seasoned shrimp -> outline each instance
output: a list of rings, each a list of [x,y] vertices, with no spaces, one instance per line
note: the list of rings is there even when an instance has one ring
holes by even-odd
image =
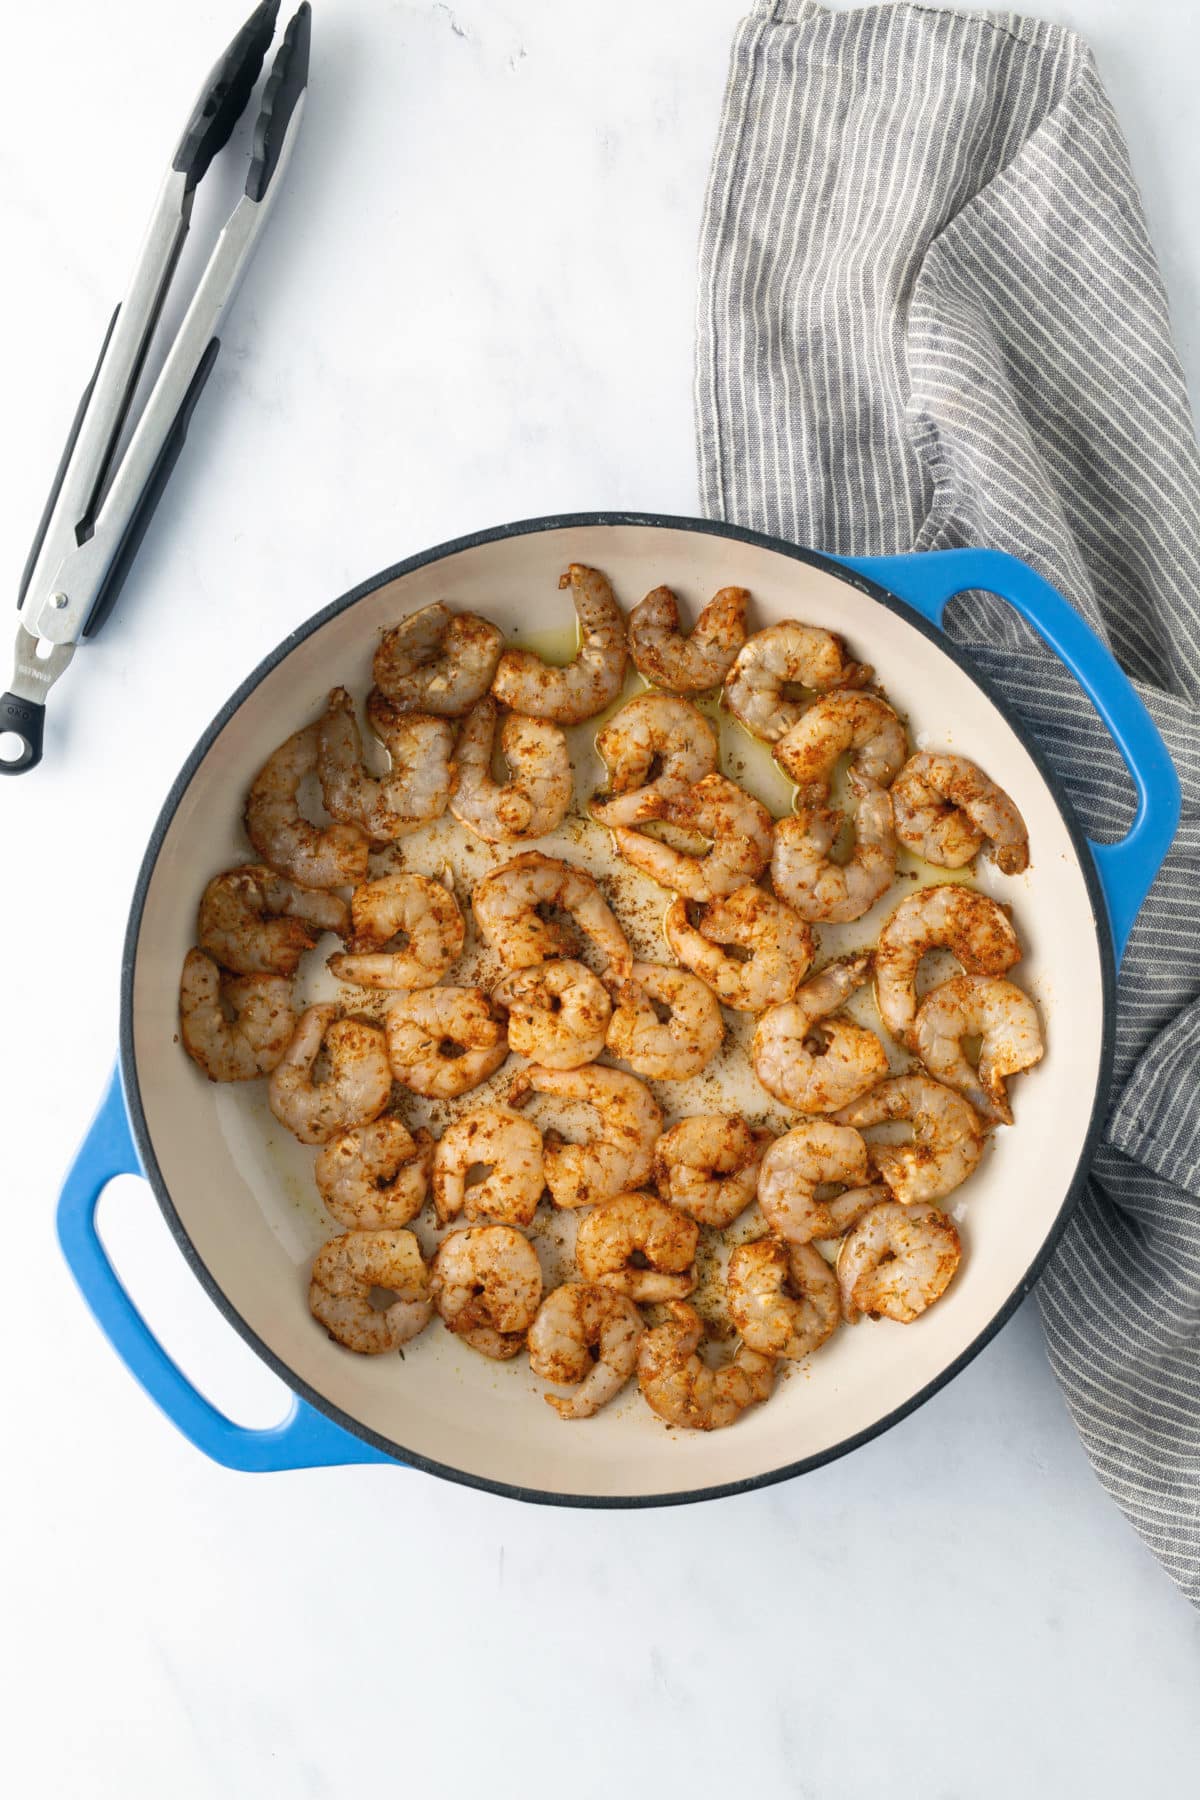
[[[630,700],[595,737],[596,748],[608,769],[609,793],[594,795],[589,808],[593,817],[609,827],[630,826],[652,815],[658,799],[679,796],[717,768],[718,746],[715,733],[702,715],[686,701],[664,693],[642,693]]]
[[[713,1114],[685,1117],[661,1136],[655,1146],[654,1163],[655,1182],[662,1197],[704,1225],[719,1229],[729,1225],[755,1200],[760,1163],[773,1135],[768,1131],[754,1131],[741,1117]]]
[[[441,1245],[434,1260],[431,1286],[438,1312],[447,1327],[480,1353],[502,1361],[519,1353],[542,1299],[542,1276],[537,1254],[527,1238],[508,1225],[485,1225],[453,1233]]]
[[[374,729],[389,751],[391,771],[383,778],[370,776],[364,763],[362,741],[351,698],[343,687],[330,692],[327,710],[318,727],[318,774],[326,808],[333,818],[359,826],[376,844],[394,841],[443,815],[450,790],[450,754],[455,730],[449,721],[432,716],[401,713],[378,692],[372,695],[368,710]]]
[[[199,906],[198,946],[226,969],[239,973],[294,975],[302,955],[314,946],[321,932],[346,933],[350,917],[344,901],[327,891],[302,887],[264,865],[251,864],[229,870],[209,881]]]
[[[660,794],[647,802],[646,816],[696,833],[710,844],[704,854],[695,857],[630,827],[615,828],[613,838],[620,854],[635,867],[689,899],[706,902],[722,897],[760,876],[771,857],[774,825],[767,808],[724,775],[713,773],[680,795],[665,799]]]
[[[581,644],[574,659],[564,667],[549,666],[536,654],[523,650],[506,650],[500,658],[491,686],[497,699],[517,713],[567,724],[578,724],[602,711],[621,692],[627,659],[624,616],[603,573],[573,562],[558,583],[561,590],[570,587],[581,629]]]
[[[593,1061],[604,1048],[612,1009],[608,993],[601,981],[582,963],[567,957],[511,971],[492,990],[493,1001],[508,1012],[508,1046],[518,1054],[551,1069],[573,1069]]]
[[[386,1115],[331,1139],[321,1150],[315,1162],[315,1179],[325,1208],[339,1223],[356,1230],[390,1229],[406,1225],[420,1212],[427,1193],[434,1147],[431,1134],[423,1129],[411,1134],[399,1118]]]
[[[923,888],[902,900],[881,928],[875,955],[875,986],[880,1015],[887,1029],[901,1042],[907,1042],[917,1010],[915,981],[922,957],[935,948],[947,948],[969,974],[1002,975],[1020,959],[1021,950],[1011,919],[1001,905],[980,892],[954,883]]]
[[[955,977],[931,991],[920,1005],[913,1028],[912,1046],[935,1078],[962,1093],[986,1122],[1011,1124],[1013,1117],[1007,1091],[1007,1078],[1036,1064],[1045,1052],[1037,1009],[1029,996],[1013,984],[999,977],[965,975]],[[981,1039],[977,1066],[973,1068],[963,1051],[963,1039],[972,1036]]]
[[[861,686],[871,678],[871,668],[848,661],[843,641],[831,632],[794,621],[782,621],[748,637],[725,678],[725,704],[752,734],[775,743],[798,721],[804,705],[788,696],[788,687],[800,686],[820,694],[836,688]]]
[[[398,1350],[422,1331],[432,1318],[429,1275],[417,1238],[409,1230],[350,1231],[328,1242],[317,1254],[310,1274],[309,1303],[311,1312],[337,1343],[357,1353],[372,1355]],[[392,1296],[386,1305],[378,1308],[371,1302],[375,1289]]]
[[[977,1165],[985,1148],[981,1122],[972,1107],[957,1093],[922,1073],[892,1077],[835,1114],[835,1121],[860,1130],[887,1121],[910,1121],[913,1139],[907,1143],[868,1143],[868,1157],[897,1200],[905,1204],[942,1198],[967,1179]]]
[[[663,928],[674,956],[710,987],[722,1003],[740,1011],[758,1012],[791,999],[808,971],[816,948],[812,928],[784,903],[754,884],[747,884],[701,908],[693,924],[688,903],[680,896],[667,909]],[[744,960],[730,953],[727,945],[746,953]]]
[[[439,1219],[444,1223],[464,1211],[469,1221],[490,1220],[509,1225],[529,1225],[536,1211],[544,1186],[541,1133],[531,1121],[502,1106],[487,1106],[461,1116],[446,1128],[436,1146],[433,1165],[434,1200]]]
[[[835,860],[833,852],[844,821],[840,811],[818,805],[777,822],[771,864],[772,882],[777,894],[805,920],[839,923],[862,917],[889,888],[895,877],[897,853],[890,793],[861,779],[852,771],[848,779],[853,799],[854,844],[846,862]]]
[[[509,770],[509,780],[501,785],[492,775],[492,754],[499,708],[489,693],[478,701],[462,724],[454,756],[454,786],[449,806],[459,821],[487,842],[500,843],[541,836],[556,829],[566,814],[572,797],[572,772],[566,740],[561,728],[549,720],[529,718],[511,712],[503,720],[500,731],[501,750]]]
[[[210,1080],[222,1082],[253,1079],[272,1072],[284,1054],[297,1024],[290,979],[265,974],[231,977],[224,974],[213,959],[203,951],[191,949],[184,960],[179,1001],[180,1033],[184,1048]]]
[[[579,1270],[584,1279],[615,1290],[636,1301],[657,1302],[686,1297],[696,1286],[695,1256],[700,1228],[694,1220],[652,1194],[626,1191],[603,1201],[582,1217],[577,1231],[575,1253]]]
[[[302,1014],[285,1053],[271,1075],[268,1094],[271,1111],[304,1144],[323,1144],[359,1125],[369,1123],[382,1112],[390,1097],[392,1082],[384,1036],[376,1027],[356,1018],[338,1018],[335,1004],[312,1005]],[[322,1052],[329,1066],[324,1080],[314,1079],[315,1065]]]
[[[567,913],[600,953],[608,972],[615,978],[628,979],[634,959],[624,934],[591,874],[560,860],[532,851],[524,853],[480,881],[471,898],[480,935],[510,969],[524,968],[560,955],[569,955],[575,946],[570,933],[559,921],[543,916],[551,908]]]
[[[749,1406],[766,1401],[773,1388],[776,1360],[740,1344],[732,1360],[715,1369],[706,1364],[699,1353],[704,1327],[694,1308],[682,1301],[669,1303],[670,1320],[645,1333],[639,1347],[638,1372],[640,1390],[653,1411],[672,1425],[707,1430],[732,1426]]]
[[[775,1098],[804,1113],[825,1113],[845,1105],[884,1078],[890,1070],[886,1050],[876,1034],[850,1018],[835,1016],[845,1000],[870,978],[871,956],[858,954],[833,961],[802,986],[794,1000],[763,1013],[753,1037],[751,1057],[759,1081]]]
[[[710,989],[696,976],[668,966],[636,962],[630,979],[620,985],[608,1029],[607,1046],[613,1057],[628,1064],[636,1074],[649,1079],[682,1080],[697,1074],[707,1065],[723,1040],[724,1026],[718,1003]],[[657,1008],[668,1009],[668,1017],[661,1021]]]
[[[640,675],[655,686],[680,694],[708,690],[720,685],[746,640],[745,617],[750,591],[739,587],[722,587],[702,610],[690,634],[682,634],[677,599],[670,587],[660,586],[652,590],[630,613],[628,635],[631,655]]]
[[[763,1158],[758,1181],[758,1199],[764,1215],[776,1234],[789,1243],[802,1243],[839,1236],[870,1207],[890,1198],[889,1190],[881,1184],[871,1184],[871,1171],[867,1144],[857,1130],[822,1119],[807,1120],[774,1141]],[[835,1197],[818,1198],[817,1189],[838,1183],[844,1190]]]
[[[504,644],[501,631],[489,621],[471,613],[456,614],[440,601],[414,612],[384,634],[374,657],[373,670],[376,686],[400,709],[450,717],[464,716],[489,688]]]
[[[924,1203],[905,1205],[890,1201],[874,1206],[862,1216],[839,1247],[837,1274],[845,1320],[853,1325],[864,1314],[909,1324],[941,1297],[956,1272],[961,1256],[961,1241],[953,1221],[934,1206]]]
[[[329,968],[337,978],[368,988],[389,990],[433,987],[462,953],[466,927],[455,897],[442,882],[403,870],[360,885],[351,898],[352,933],[349,951],[336,953],[329,959]]]
[[[395,1080],[423,1097],[441,1099],[456,1097],[485,1081],[504,1061],[508,1051],[505,1026],[492,1009],[488,995],[478,987],[439,986],[411,992],[393,1002],[385,1019],[387,1054]]]
[[[904,726],[892,707],[877,695],[868,692],[840,690],[823,696],[815,701],[775,745],[774,757],[796,784],[802,800],[809,805],[820,805],[828,800],[835,767],[843,753],[851,752],[850,768],[865,781],[877,787],[888,787],[904,762],[907,751],[907,738]]]
[[[555,1205],[574,1209],[600,1201],[646,1180],[651,1172],[654,1146],[662,1127],[662,1112],[646,1087],[636,1077],[598,1065],[564,1072],[534,1065],[518,1074],[509,1093],[510,1103],[520,1105],[533,1093],[584,1104],[596,1116],[597,1128],[591,1139],[581,1144],[564,1142],[555,1131],[545,1132],[543,1153],[545,1178]]]
[[[317,771],[319,731],[314,724],[292,735],[267,760],[251,785],[244,814],[245,831],[259,856],[275,870],[308,888],[329,888],[358,883],[366,876],[369,845],[368,836],[356,825],[339,821],[322,828],[301,816],[297,791],[306,776]]]
[[[546,1296],[528,1333],[530,1370],[541,1379],[576,1388],[570,1396],[544,1395],[546,1401],[565,1419],[589,1418],[615,1397],[636,1369],[638,1348],[644,1325],[632,1300],[602,1285],[568,1281]]]
[[[743,1341],[752,1351],[796,1361],[817,1350],[832,1334],[840,1322],[840,1296],[835,1272],[812,1244],[787,1244],[768,1237],[734,1247],[728,1268],[727,1291],[730,1318]]]
[[[1001,871],[1012,875],[1026,870],[1029,860],[1028,832],[1024,820],[1011,798],[976,765],[962,755],[924,751],[911,757],[897,776],[892,790],[897,836],[911,850],[937,866],[958,869],[971,861],[987,840],[991,843],[993,860]]]

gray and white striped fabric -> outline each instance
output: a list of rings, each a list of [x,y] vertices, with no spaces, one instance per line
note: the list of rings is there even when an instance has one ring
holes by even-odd
[[[1024,557],[1067,594],[1110,643],[1149,703],[1183,778],[1184,814],[1177,842],[1136,926],[1120,977],[1115,1097],[1085,1198],[1039,1291],[1050,1356],[1096,1471],[1171,1575],[1200,1603],[1200,463],[1165,300],[1122,135],[1085,44],[1071,32],[1009,14],[956,14],[903,3],[835,13],[806,0],[761,0],[737,31],[701,239],[696,406],[702,491],[708,513],[847,555],[990,544]],[[979,593],[955,601],[951,627],[1037,733],[1093,836],[1119,837],[1131,813],[1131,788],[1120,761],[1070,677],[1005,605]]]

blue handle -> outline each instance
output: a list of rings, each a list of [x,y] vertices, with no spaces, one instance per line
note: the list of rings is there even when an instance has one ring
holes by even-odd
[[[264,1431],[238,1426],[213,1407],[191,1384],[152,1335],[116,1275],[96,1231],[95,1212],[104,1187],[119,1173],[143,1173],[132,1138],[118,1072],[114,1072],[107,1094],[66,1177],[59,1199],[56,1224],[63,1254],[99,1326],[132,1374],[176,1427],[199,1449],[221,1465],[248,1473],[395,1460],[336,1425],[297,1397],[281,1423]]]
[[[1057,654],[1078,681],[1117,744],[1134,784],[1138,804],[1131,830],[1119,844],[1089,844],[1105,896],[1117,962],[1122,956],[1134,921],[1174,837],[1181,810],[1180,781],[1157,728],[1117,660],[1081,616],[1059,592],[1021,560],[996,550],[966,549],[889,557],[836,559],[897,596],[939,627],[949,600],[966,590],[988,590],[1009,602]]]

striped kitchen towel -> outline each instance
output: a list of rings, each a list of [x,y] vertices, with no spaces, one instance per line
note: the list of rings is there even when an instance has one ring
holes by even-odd
[[[737,32],[701,235],[696,410],[703,503],[709,513],[835,553],[862,554],[989,544],[1024,557],[1070,597],[1122,660],[1159,724],[1184,782],[1180,834],[1137,924],[1120,974],[1113,1104],[1086,1194],[1038,1291],[1050,1355],[1096,1472],[1174,1579],[1200,1603],[1200,460],[1162,287],[1122,135],[1086,45],[1069,31],[1011,14],[954,13],[906,3],[833,13],[809,0],[760,0]],[[1119,759],[1070,677],[1004,603],[977,593],[955,601],[949,625],[1039,736],[1092,836],[1120,837],[1131,813],[1131,787]]]

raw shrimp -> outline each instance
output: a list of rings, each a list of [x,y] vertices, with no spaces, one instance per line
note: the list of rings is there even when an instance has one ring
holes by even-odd
[[[768,1131],[756,1131],[737,1115],[703,1114],[682,1119],[659,1138],[654,1153],[655,1181],[661,1196],[704,1225],[716,1228],[728,1227],[755,1199],[760,1164],[773,1135]]]
[[[743,1342],[753,1351],[797,1361],[813,1352],[830,1337],[840,1322],[840,1297],[835,1272],[812,1244],[785,1244],[770,1236],[755,1241],[736,1246],[731,1254],[727,1278],[727,1293],[730,1317]]]
[[[695,1256],[700,1228],[693,1219],[649,1193],[624,1192],[603,1201],[581,1217],[574,1250],[579,1270],[584,1279],[615,1290],[636,1301],[657,1302],[686,1297],[696,1286]]]
[[[965,1181],[977,1165],[985,1148],[981,1123],[973,1109],[959,1094],[922,1073],[892,1077],[835,1114],[835,1121],[861,1129],[887,1121],[911,1121],[911,1143],[868,1143],[868,1154],[873,1167],[885,1181],[895,1199],[905,1204],[941,1198]]]
[[[791,1244],[839,1236],[869,1208],[890,1198],[889,1190],[881,1184],[872,1184],[867,1143],[855,1129],[822,1119],[805,1121],[776,1140],[765,1153],[759,1173],[758,1197],[762,1212],[776,1234]],[[817,1198],[817,1189],[826,1185],[838,1184],[846,1190],[831,1198]]]
[[[576,1388],[570,1396],[544,1395],[545,1400],[565,1419],[589,1418],[615,1397],[636,1369],[638,1348],[643,1329],[642,1319],[633,1301],[605,1286],[568,1281],[546,1296],[527,1335],[531,1373],[541,1379]]]
[[[508,649],[501,657],[491,686],[496,698],[516,712],[565,724],[578,724],[602,711],[619,693],[623,683],[627,657],[623,616],[606,576],[594,569],[573,562],[558,583],[561,590],[570,587],[581,629],[581,644],[574,659],[564,667],[552,667],[531,651]]]
[[[732,1360],[715,1369],[707,1365],[699,1354],[704,1325],[693,1307],[684,1302],[669,1302],[670,1320],[645,1333],[639,1347],[638,1372],[640,1390],[653,1411],[670,1424],[707,1431],[733,1425],[748,1407],[766,1401],[773,1388],[776,1360],[740,1344]]]
[[[315,1180],[326,1210],[341,1224],[357,1230],[389,1229],[406,1225],[420,1212],[427,1193],[434,1148],[432,1134],[423,1129],[411,1134],[399,1118],[388,1115],[334,1137],[321,1150],[315,1162]]]
[[[262,973],[291,976],[295,973],[302,955],[314,946],[321,932],[332,931],[344,936],[350,920],[345,902],[328,891],[304,888],[264,865],[250,864],[224,872],[208,883],[200,904],[198,922],[198,946],[228,970],[243,974]]]
[[[524,1235],[507,1225],[485,1225],[453,1233],[441,1245],[434,1260],[431,1286],[438,1312],[448,1328],[482,1354],[501,1360],[512,1357],[524,1346],[527,1330],[535,1319],[542,1296],[542,1275],[536,1251]]]
[[[456,614],[440,601],[414,612],[384,634],[374,657],[373,672],[377,687],[400,709],[450,717],[464,716],[491,685],[503,645],[502,633],[492,622],[471,613]]]
[[[460,1116],[445,1129],[437,1145],[433,1165],[434,1200],[439,1219],[444,1223],[464,1211],[471,1222],[486,1219],[509,1225],[529,1225],[536,1211],[544,1186],[541,1133],[533,1123],[504,1107],[494,1104]]]
[[[542,909],[556,908],[570,915],[575,925],[592,941],[613,978],[627,979],[634,959],[623,932],[592,875],[563,861],[527,851],[482,880],[474,891],[472,902],[480,934],[509,969],[527,967],[570,952],[575,947],[570,933],[559,921],[545,917]]]
[[[888,889],[895,878],[897,851],[889,792],[863,780],[852,770],[847,780],[854,800],[853,815],[854,843],[846,862],[835,861],[833,853],[843,825],[843,815],[838,809],[816,806],[779,821],[776,827],[770,872],[776,893],[804,919],[832,923],[850,922],[863,916]]]
[[[327,710],[318,727],[318,773],[326,809],[334,819],[360,826],[376,844],[394,841],[443,815],[450,794],[450,757],[455,731],[449,721],[432,716],[402,713],[376,691],[368,704],[368,715],[377,735],[388,749],[392,769],[382,779],[371,776],[364,765],[362,741],[351,698],[343,687],[331,690]]]
[[[631,655],[640,675],[655,686],[680,694],[707,690],[719,686],[746,640],[745,615],[750,591],[739,587],[722,587],[702,610],[690,635],[681,633],[677,597],[669,587],[660,586],[652,590],[630,613],[628,635]]]
[[[864,1314],[909,1324],[941,1297],[956,1272],[961,1256],[961,1241],[953,1221],[933,1205],[922,1203],[904,1205],[890,1201],[871,1207],[844,1239],[838,1253],[837,1276],[845,1319],[853,1325]]]
[[[669,966],[634,962],[631,980],[621,983],[607,1033],[607,1046],[613,1057],[628,1064],[636,1074],[648,1079],[681,1080],[697,1074],[707,1065],[723,1040],[724,1026],[717,1000],[700,978]],[[666,1021],[659,1019],[659,1008],[669,1010]]]
[[[459,821],[487,842],[498,843],[543,836],[561,824],[572,798],[572,772],[566,740],[560,727],[548,720],[508,713],[501,725],[499,743],[510,773],[507,783],[501,784],[492,775],[492,754],[499,708],[490,694],[479,700],[462,724],[454,756],[455,780],[449,807]]]
[[[601,981],[582,963],[567,957],[511,971],[492,990],[493,1000],[508,1012],[508,1046],[518,1054],[551,1069],[574,1069],[594,1060],[604,1048],[612,1008],[608,993]]]
[[[265,974],[231,977],[224,974],[211,956],[194,948],[187,953],[181,977],[179,1002],[180,1032],[184,1048],[210,1080],[223,1082],[253,1079],[271,1073],[285,1053],[297,1022],[290,979]]]
[[[677,796],[717,769],[718,747],[715,733],[702,715],[686,701],[665,693],[640,693],[621,708],[596,736],[596,748],[608,769],[609,793],[593,795],[589,810],[598,821],[610,827],[629,826],[653,815],[658,800]]]
[[[393,1002],[385,1018],[387,1048],[392,1074],[402,1085],[427,1098],[446,1099],[460,1095],[486,1080],[504,1062],[508,1049],[504,1022],[494,1014],[488,995],[481,988],[441,986],[411,992]]]
[[[892,790],[897,836],[911,850],[937,866],[958,869],[971,861],[987,840],[991,842],[993,859],[1001,871],[1012,875],[1026,870],[1029,860],[1028,832],[1024,820],[1011,798],[975,764],[961,755],[924,751],[912,756],[897,776]]]
[[[990,897],[955,882],[921,889],[902,900],[881,928],[875,955],[875,986],[880,1015],[887,1029],[902,1043],[908,1040],[918,1007],[914,983],[922,957],[935,948],[947,948],[969,974],[1002,975],[1020,959],[1021,949],[1008,913]]]
[[[287,1050],[271,1075],[268,1093],[272,1113],[304,1144],[323,1144],[356,1126],[371,1122],[382,1112],[390,1097],[392,1082],[384,1036],[376,1027],[356,1018],[338,1018],[335,1004],[312,1005],[302,1014]],[[314,1066],[323,1051],[329,1064],[325,1079],[314,1080]]]
[[[999,977],[967,975],[955,977],[931,991],[920,1005],[913,1028],[912,1046],[934,1077],[961,1092],[986,1122],[1011,1124],[1013,1116],[1007,1092],[1007,1078],[1038,1063],[1045,1051],[1035,1003],[1017,986]],[[961,1041],[970,1035],[980,1038],[979,1061],[974,1069],[964,1054]]]
[[[372,1355],[398,1350],[422,1331],[432,1317],[429,1276],[416,1236],[408,1230],[351,1231],[328,1242],[317,1254],[310,1274],[309,1303],[311,1312],[337,1343],[357,1353]],[[372,1305],[372,1290],[381,1290],[392,1297],[384,1307]]]
[[[302,817],[297,793],[304,778],[317,770],[319,731],[314,724],[292,735],[268,758],[251,785],[244,814],[245,831],[258,855],[275,870],[308,888],[329,888],[358,883],[366,876],[369,845],[368,835],[355,824],[337,822],[322,828]]]
[[[760,1083],[777,1099],[803,1113],[825,1113],[845,1105],[887,1076],[889,1069],[887,1052],[876,1034],[850,1018],[835,1015],[846,999],[868,980],[871,968],[870,954],[857,954],[833,961],[802,986],[794,1000],[763,1013],[752,1041],[751,1058]]]
[[[461,953],[465,938],[465,924],[455,898],[443,882],[402,870],[356,887],[351,900],[352,933],[349,951],[336,953],[329,960],[329,969],[338,978],[367,988],[391,990],[433,987]]]
[[[651,1170],[654,1146],[662,1127],[662,1112],[646,1087],[636,1077],[598,1065],[564,1072],[534,1065],[526,1069],[514,1080],[509,1096],[511,1104],[523,1104],[531,1093],[582,1103],[596,1115],[597,1131],[583,1144],[564,1142],[556,1132],[545,1131],[543,1154],[546,1182],[556,1206],[570,1208],[590,1205],[647,1180]]]
[[[714,772],[680,795],[665,799],[660,795],[647,802],[647,817],[693,831],[710,843],[703,855],[691,856],[638,830],[619,826],[613,832],[618,852],[634,866],[690,900],[707,901],[719,898],[754,880],[762,873],[771,857],[774,821],[765,806],[725,776]]]
[[[793,621],[782,621],[748,637],[725,678],[724,696],[727,706],[752,734],[772,743],[781,738],[800,718],[804,704],[788,696],[787,688],[798,686],[820,693],[839,688],[860,686],[870,679],[871,668],[848,661],[844,642],[832,632]]]
[[[905,761],[907,742],[906,730],[891,705],[873,693],[841,690],[818,698],[775,745],[775,759],[796,784],[805,805],[823,805],[828,799],[835,767],[843,754],[851,752],[850,769],[873,786],[887,788]]]
[[[753,1013],[790,1000],[809,970],[816,946],[812,928],[784,903],[754,884],[747,884],[701,908],[693,924],[688,902],[679,896],[667,909],[663,928],[674,957],[709,985],[723,1005]],[[744,960],[730,953],[726,945],[747,953]]]

